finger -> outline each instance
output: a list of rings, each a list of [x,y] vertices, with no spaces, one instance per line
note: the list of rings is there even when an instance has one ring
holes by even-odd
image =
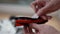
[[[39,30],[39,25],[34,23],[30,24],[30,26],[34,29]]]
[[[47,3],[46,4],[43,8],[39,9],[37,13],[39,16],[51,13],[58,9],[57,4],[56,5],[54,1],[49,1],[51,2]]]
[[[32,30],[32,28],[30,27],[28,27],[29,32],[32,33],[33,33]]]
[[[38,10],[38,8],[36,8],[37,4],[37,2],[35,1],[31,3],[32,10],[33,9],[36,13]]]
[[[34,34],[36,34],[40,33],[42,28],[44,25],[43,24],[41,25],[42,24],[39,25],[34,23],[30,25],[35,31]],[[43,26],[42,27],[42,25],[43,25]]]
[[[24,26],[24,33],[27,34],[35,34],[32,32],[32,28],[28,26]]]
[[[32,32],[32,27],[30,25],[28,28],[30,34],[34,34],[33,30]]]
[[[45,20],[47,20],[52,18],[52,16],[42,15],[44,16],[40,16]]]
[[[43,20],[48,20],[48,17],[45,15],[41,16],[41,18],[45,19]]]
[[[51,20],[52,16],[47,16],[49,20],[50,18]]]
[[[31,6],[36,13],[37,13],[38,10],[43,7],[45,3],[39,2],[40,1],[35,1],[31,3]]]
[[[24,34],[29,34],[28,27],[26,26],[24,26],[24,30],[23,28],[24,32]]]

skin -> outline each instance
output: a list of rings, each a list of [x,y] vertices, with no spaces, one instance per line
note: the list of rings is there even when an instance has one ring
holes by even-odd
[[[31,5],[32,8],[37,14],[39,16],[47,14],[54,12],[59,9],[60,9],[60,0],[36,0],[32,2]]]
[[[29,27],[25,26],[24,27],[24,34],[60,34],[60,32],[55,29],[54,27],[44,24],[40,24],[40,25],[33,23],[32,25],[31,23]],[[32,28],[35,29],[35,32],[32,31]]]
[[[60,9],[60,0],[36,0],[32,2],[31,5],[32,8],[38,16],[42,16],[47,14],[52,13],[59,9]],[[30,26],[24,26],[24,34],[60,34],[60,32],[58,31],[53,27],[46,24],[40,24],[40,25],[34,23],[32,24],[28,25]],[[36,29],[35,30],[35,32],[32,32],[32,28]]]

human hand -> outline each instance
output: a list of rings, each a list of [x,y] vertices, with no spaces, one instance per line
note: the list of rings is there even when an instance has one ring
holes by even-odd
[[[45,24],[41,24],[39,25],[34,23],[29,26],[30,27],[24,26],[24,34],[60,34],[60,32],[59,32],[53,27]],[[32,28],[35,29],[35,32],[32,32]]]
[[[59,9],[60,9],[60,0],[36,0],[32,2],[31,5],[31,6],[37,14],[38,15],[40,16],[43,15],[51,13]]]

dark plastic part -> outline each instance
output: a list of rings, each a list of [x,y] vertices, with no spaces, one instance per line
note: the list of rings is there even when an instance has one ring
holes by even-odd
[[[46,24],[44,23],[48,22],[48,20],[46,20],[40,23],[39,22],[36,24]]]
[[[41,19],[41,17],[37,18],[33,18],[27,17],[17,17],[14,16],[10,17],[10,20],[16,19],[14,20],[23,19],[34,20]]]
[[[29,20],[34,20],[43,19],[41,17],[37,18],[33,18],[27,17],[17,17],[13,16],[9,18],[11,19],[9,20],[21,20],[19,19],[26,20],[24,19]],[[37,24],[44,24],[49,20],[44,20],[40,23],[41,22],[37,22]],[[27,23],[26,23],[18,23],[16,24],[27,25]]]

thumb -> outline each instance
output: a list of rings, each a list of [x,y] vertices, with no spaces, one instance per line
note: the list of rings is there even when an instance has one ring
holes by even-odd
[[[34,29],[39,30],[39,28],[40,28],[38,24],[34,23],[32,23],[31,22],[30,27]]]
[[[53,17],[52,16],[44,15],[42,16],[41,17],[45,20],[49,20]]]

